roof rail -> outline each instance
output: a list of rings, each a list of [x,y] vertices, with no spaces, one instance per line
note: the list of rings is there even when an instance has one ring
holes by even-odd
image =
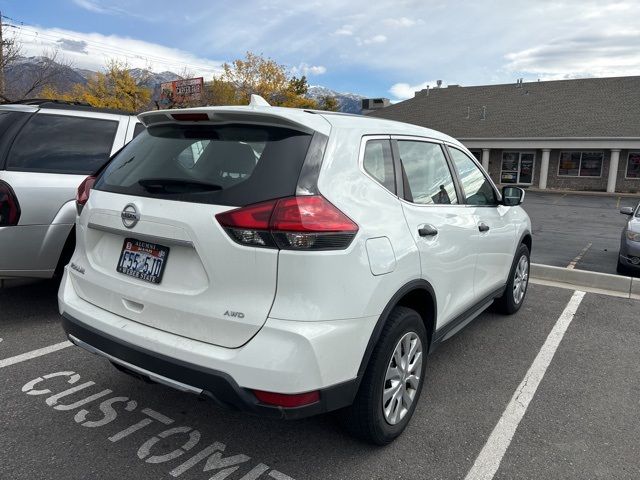
[[[33,99],[27,99],[11,102],[5,102],[0,104],[0,105],[26,105],[56,109],[72,109],[86,111],[124,115],[136,115],[136,113],[116,109],[99,107],[94,107],[89,104],[84,102],[60,100],[42,99],[35,98]]]
[[[88,107],[92,106],[89,104],[84,102],[70,101],[55,99],[51,99],[36,98],[32,99],[27,99],[9,102],[5,102],[2,104],[11,104],[34,105],[40,105],[50,103],[64,105],[84,106]]]

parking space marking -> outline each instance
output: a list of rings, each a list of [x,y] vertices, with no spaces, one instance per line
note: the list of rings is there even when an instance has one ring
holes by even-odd
[[[591,247],[593,242],[589,242],[581,251],[569,264],[566,268],[571,269],[575,269],[575,268],[577,264]]]
[[[521,382],[488,439],[464,480],[491,480],[497,471],[504,456],[513,438],[514,434],[553,358],[557,349],[569,326],[585,294],[581,291],[575,291],[544,343],[534,361]]]
[[[68,341],[65,341],[60,343],[52,345],[15,356],[0,360],[0,368],[2,368],[25,361],[55,352],[68,347],[72,345],[72,343]]]

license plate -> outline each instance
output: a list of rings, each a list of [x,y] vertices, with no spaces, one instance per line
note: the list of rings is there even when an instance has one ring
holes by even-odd
[[[155,284],[160,284],[169,252],[169,247],[163,246],[130,238],[126,238],[124,242],[119,261],[117,267],[117,271],[126,275]]]

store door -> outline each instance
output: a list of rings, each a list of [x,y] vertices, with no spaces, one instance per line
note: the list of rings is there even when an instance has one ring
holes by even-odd
[[[514,152],[503,152],[502,159],[501,175],[500,179],[501,183],[506,184],[512,183],[515,184],[532,185],[533,180],[535,161],[535,154],[532,152]]]

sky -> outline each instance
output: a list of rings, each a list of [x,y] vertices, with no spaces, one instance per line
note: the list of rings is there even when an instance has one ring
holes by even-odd
[[[179,0],[0,0],[5,35],[15,35],[26,57],[55,51],[74,67],[101,70],[110,58],[125,61],[132,67],[148,68],[154,71],[188,72],[209,79],[219,73],[222,64],[244,56],[247,51],[267,56],[286,66],[294,75],[306,75],[310,85],[321,85],[342,92],[350,92],[372,97],[387,97],[396,101],[412,97],[414,92],[442,80],[443,84],[479,85],[515,82],[519,78],[529,81],[600,76],[640,75],[640,1],[530,0],[489,1],[391,0],[268,0]]]

